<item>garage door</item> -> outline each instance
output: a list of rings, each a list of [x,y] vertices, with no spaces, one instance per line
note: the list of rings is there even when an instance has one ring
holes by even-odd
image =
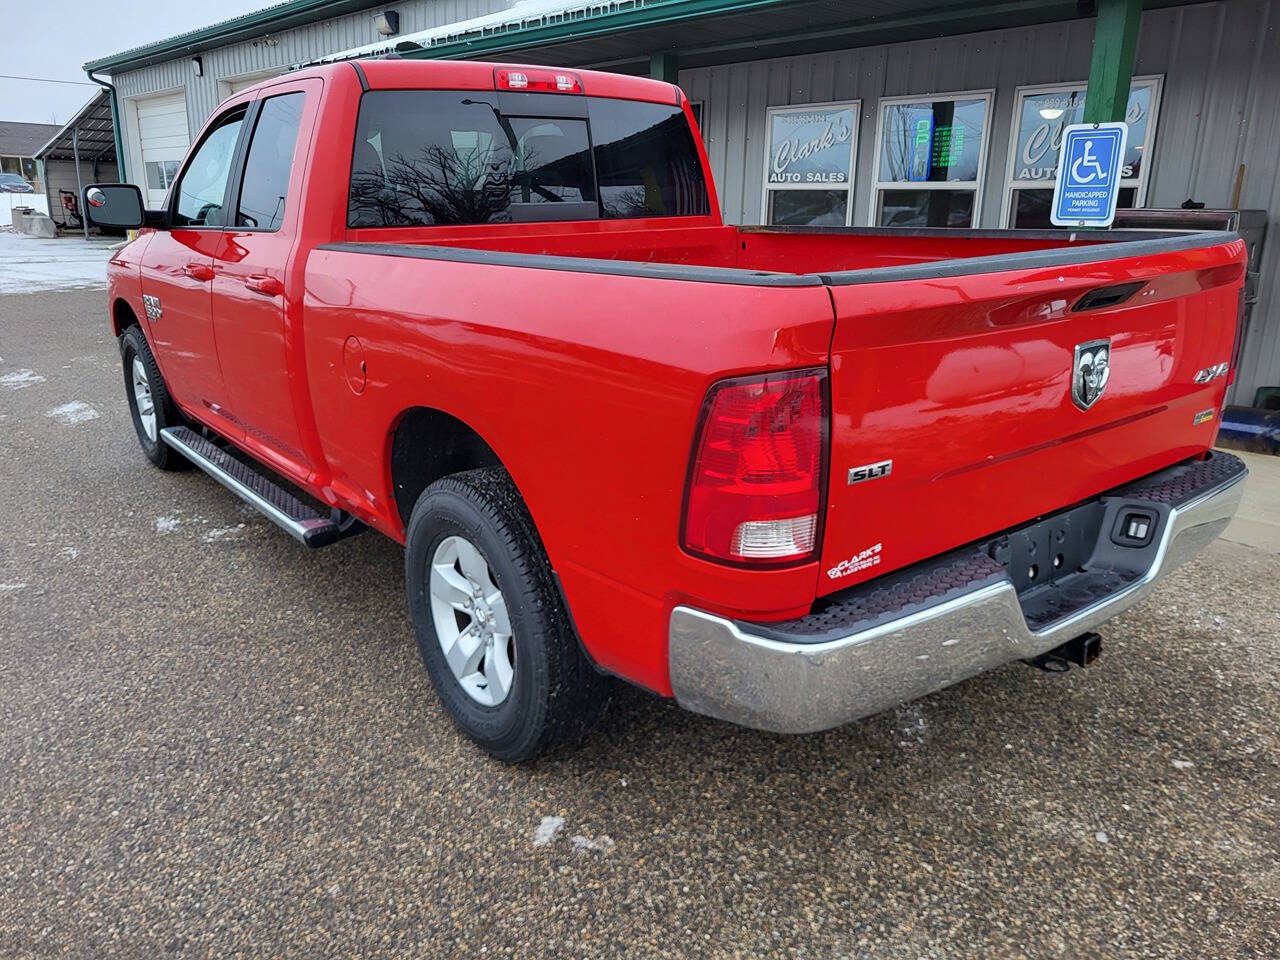
[[[148,207],[157,208],[162,205],[167,188],[176,175],[179,164],[189,145],[185,92],[137,100],[139,136],[145,177]]]

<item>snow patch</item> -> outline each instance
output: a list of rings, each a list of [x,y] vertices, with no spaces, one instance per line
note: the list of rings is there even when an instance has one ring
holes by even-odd
[[[79,552],[77,548],[73,546],[65,546],[59,552],[61,557],[68,560],[74,560],[78,558]]]
[[[1193,767],[1194,763],[1191,761],[1180,759],[1174,759],[1170,762],[1174,768],[1180,770],[1186,770]]]
[[[99,417],[98,411],[87,403],[76,400],[61,405],[46,412],[45,416],[55,419],[64,424],[73,425],[89,421]]]
[[[22,369],[0,376],[0,385],[13,390],[19,390],[44,381],[44,377],[29,369]]]
[[[2,594],[19,591],[27,587],[27,583],[0,583],[0,594]]]
[[[170,533],[177,529],[180,522],[179,518],[170,516],[160,517],[155,520],[155,528],[157,533],[165,534]]]
[[[551,843],[562,829],[564,824],[564,818],[559,816],[544,816],[535,831],[532,844],[536,847],[546,846]]]
[[[11,233],[0,232],[0,294],[23,293],[80,288],[104,287],[106,283],[106,265],[116,242],[68,237],[49,239],[27,237]]]
[[[594,839],[584,835],[572,835],[571,840],[576,851],[583,853],[594,851],[608,853],[613,849],[615,843],[608,835],[602,835],[598,838]]]
[[[239,523],[234,526],[219,528],[213,528],[207,531],[202,538],[204,542],[208,543],[236,539],[241,531],[245,528],[246,523]]]
[[[1109,842],[1109,835],[1104,831],[1096,831],[1095,837],[1096,841],[1104,844]]]

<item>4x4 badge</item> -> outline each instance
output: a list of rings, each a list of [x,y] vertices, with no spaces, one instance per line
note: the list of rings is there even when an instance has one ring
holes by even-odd
[[[1077,345],[1074,351],[1071,392],[1073,401],[1078,408],[1085,410],[1089,409],[1103,393],[1109,379],[1110,367],[1110,339],[1085,342]]]

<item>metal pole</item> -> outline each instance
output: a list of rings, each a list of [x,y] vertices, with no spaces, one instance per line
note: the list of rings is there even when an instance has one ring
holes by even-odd
[[[75,166],[77,187],[77,207],[83,200],[83,187],[81,175],[80,157],[78,146],[78,124],[73,129],[73,153]],[[85,240],[89,239],[87,220],[84,210],[80,208],[80,218],[82,222],[83,235]]]
[[[1085,123],[1119,122],[1125,119],[1129,97],[1142,9],[1142,0],[1098,0],[1091,63],[1083,119]]]

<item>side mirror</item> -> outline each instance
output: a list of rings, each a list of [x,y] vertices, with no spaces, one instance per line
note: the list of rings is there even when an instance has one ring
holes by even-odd
[[[156,217],[145,210],[140,188],[133,184],[110,183],[106,184],[93,184],[85,188],[84,209],[91,224],[107,229],[135,229],[145,226],[154,226]]]

